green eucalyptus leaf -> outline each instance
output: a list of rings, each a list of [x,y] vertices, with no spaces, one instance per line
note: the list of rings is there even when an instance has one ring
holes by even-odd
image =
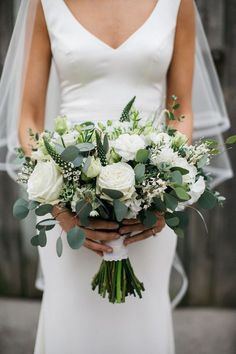
[[[185,169],[181,167],[175,166],[177,167],[173,167],[169,169],[172,171],[178,171],[182,174],[180,175],[185,175],[189,173],[189,170]]]
[[[88,202],[84,200],[81,200],[76,203],[76,212],[79,218],[81,226],[88,226],[89,224],[89,217],[90,213],[93,209],[91,203]]]
[[[60,237],[58,237],[56,244],[56,249],[58,257],[61,257],[63,251],[63,247],[62,238]]]
[[[228,145],[230,145],[236,143],[236,135],[234,135],[229,137],[228,137],[225,143]]]
[[[179,221],[178,217],[173,216],[175,217],[170,217],[166,218],[166,224],[170,227],[172,228],[177,226],[179,225]]]
[[[181,187],[177,187],[175,188],[174,189],[174,190],[178,198],[182,201],[186,201],[190,199],[191,198],[187,192],[182,188]]]
[[[41,205],[35,210],[35,214],[38,216],[43,216],[51,212],[53,207],[51,204],[43,204]]]
[[[145,174],[145,165],[140,163],[136,165],[134,169],[136,181],[138,182],[142,182],[144,178]]]
[[[149,151],[146,149],[141,149],[137,151],[136,156],[135,158],[136,162],[140,163],[144,163],[148,160],[149,156]]]
[[[115,199],[119,199],[123,197],[123,193],[118,190],[111,189],[107,189],[106,188],[102,189],[102,192],[109,196],[110,198]]]
[[[24,199],[20,198],[14,203],[13,208],[13,214],[16,218],[21,220],[27,217],[29,213],[28,202]]]
[[[160,199],[162,198],[157,198],[156,196],[153,200],[153,201],[156,211],[163,212],[167,211],[166,210],[166,206],[165,203]]]
[[[201,208],[206,209],[211,209],[215,207],[217,203],[217,199],[214,194],[210,191],[209,190],[205,190],[205,191],[201,196],[198,201],[198,204]]]
[[[141,220],[144,226],[148,228],[149,228],[153,227],[156,223],[158,219],[157,215],[152,211],[151,210],[147,210],[143,212],[141,212]]]
[[[66,147],[62,153],[61,154],[61,158],[65,161],[69,162],[73,162],[77,157],[79,154],[79,150],[75,145],[71,145],[71,146]]]
[[[75,159],[75,160],[72,161],[72,162],[75,168],[76,167],[80,167],[83,163],[84,156],[83,158],[83,156],[79,154]]]
[[[73,249],[79,249],[83,244],[85,239],[85,235],[84,231],[77,226],[74,226],[67,234],[67,239],[69,246]]]
[[[181,238],[184,238],[184,230],[178,227],[174,227],[173,229],[177,236]]]
[[[82,169],[85,174],[87,173],[88,169],[89,168],[91,164],[92,158],[90,155],[86,160],[83,166],[83,169]]]
[[[45,228],[43,229],[41,229],[38,236],[39,246],[41,247],[45,247],[47,243],[47,240]]]
[[[80,152],[89,152],[95,149],[95,146],[91,143],[81,143],[76,145]]]
[[[176,197],[170,194],[165,193],[164,196],[164,201],[166,205],[167,208],[173,211],[175,210],[178,205],[178,201]]]
[[[197,163],[197,167],[200,168],[204,167],[206,164],[208,160],[208,155],[204,155]]]
[[[182,175],[180,171],[176,170],[176,171],[171,172],[171,181],[178,184],[182,184]]]
[[[36,235],[31,238],[31,242],[32,246],[36,246],[35,247],[39,246],[39,237],[40,236]]]
[[[44,230],[48,231],[54,228],[56,224],[59,224],[59,221],[51,218],[52,219],[45,219],[41,221],[36,224],[36,229],[40,230],[42,229],[46,229]]]
[[[117,199],[113,201],[114,210],[117,221],[120,222],[126,217],[128,212],[128,208],[124,203]]]

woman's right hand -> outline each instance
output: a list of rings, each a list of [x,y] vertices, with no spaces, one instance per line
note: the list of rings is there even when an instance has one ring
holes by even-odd
[[[86,227],[81,226],[78,218],[75,213],[72,213],[69,209],[62,212],[60,212],[61,209],[56,206],[53,209],[52,215],[59,221],[62,228],[66,233],[72,228],[77,225],[81,227],[85,231],[86,238],[83,245],[87,248],[93,251],[102,257],[104,251],[110,253],[114,250],[110,247],[101,242],[117,239],[121,236],[118,231],[119,227],[118,223],[112,221],[108,221],[92,218],[91,218],[88,226]]]

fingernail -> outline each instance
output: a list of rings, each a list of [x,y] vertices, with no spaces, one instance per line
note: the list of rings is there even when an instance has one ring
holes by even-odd
[[[113,253],[113,249],[108,249],[107,252],[111,253],[112,251]]]

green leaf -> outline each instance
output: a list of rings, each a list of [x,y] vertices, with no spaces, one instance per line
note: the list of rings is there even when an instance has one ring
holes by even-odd
[[[75,168],[76,167],[80,167],[83,163],[83,159],[85,158],[81,155],[78,155],[75,160],[72,161],[72,162]]]
[[[185,169],[181,167],[179,167],[175,166],[177,167],[173,167],[169,170],[174,171],[178,171],[182,174],[180,175],[185,175],[189,173],[189,170]]]
[[[62,238],[60,237],[58,237],[56,244],[56,249],[58,257],[61,257],[63,251],[63,247]]]
[[[180,187],[176,187],[178,188],[174,188],[174,190],[177,196],[180,200],[185,201],[189,200],[191,198],[187,192],[182,188]]]
[[[47,243],[47,239],[45,229],[46,228],[42,229],[41,229],[38,236],[39,246],[41,247],[45,247]]]
[[[39,230],[44,229],[47,231],[48,231],[54,228],[56,224],[60,224],[58,223],[60,222],[54,219],[45,219],[36,224],[36,228]]]
[[[35,214],[38,216],[43,216],[51,212],[53,207],[51,204],[42,204],[44,205],[40,205],[35,211]]]
[[[153,199],[153,201],[156,211],[163,212],[167,211],[166,210],[166,206],[165,203],[160,199],[162,198],[157,198],[157,197]]]
[[[28,209],[31,210],[32,210],[39,206],[41,204],[39,202],[31,200],[32,201],[29,201],[28,205]]]
[[[140,163],[136,165],[134,169],[136,180],[138,182],[142,182],[144,178],[145,174],[145,165]]]
[[[156,223],[158,219],[157,215],[152,211],[151,210],[147,210],[143,212],[141,212],[141,220],[144,226],[148,228],[149,228],[153,227]]]
[[[74,226],[67,234],[67,239],[69,246],[73,249],[79,249],[83,244],[85,239],[85,235],[84,231],[77,226]]]
[[[108,153],[109,149],[109,145],[108,134],[105,134],[103,142],[103,146],[105,153]]]
[[[178,184],[182,184],[182,175],[180,171],[176,170],[176,171],[171,172],[171,181]]]
[[[39,246],[39,237],[37,234],[35,237],[34,235],[31,239],[31,242],[32,246],[36,246],[35,247]]]
[[[79,150],[75,145],[71,145],[71,146],[66,147],[64,151],[61,153],[61,157],[64,161],[71,162],[75,160],[79,154],[80,151]]]
[[[102,192],[109,196],[110,198],[115,199],[119,199],[123,197],[123,193],[118,190],[110,189],[102,189]]]
[[[14,203],[13,208],[13,213],[14,217],[21,220],[27,217],[29,213],[28,202],[24,199],[20,198]]]
[[[211,209],[215,207],[217,203],[217,199],[211,191],[207,190],[205,190],[205,191],[201,196],[198,201],[199,206],[204,209]]]
[[[121,222],[127,215],[128,211],[128,207],[123,203],[119,200],[114,200],[113,203],[115,215],[118,222]]]
[[[86,174],[88,170],[88,169],[90,166],[92,159],[92,158],[90,155],[86,160],[83,166],[83,167],[82,171]]]
[[[230,145],[236,143],[236,135],[234,135],[229,137],[228,137],[225,143],[228,145]]]
[[[175,210],[178,205],[178,200],[173,195],[169,194],[165,193],[167,194],[164,194],[164,200],[167,208],[173,211]]]
[[[149,156],[149,151],[145,149],[141,149],[137,151],[135,159],[137,161],[135,162],[144,163],[148,160]]]
[[[82,144],[78,144],[76,145],[80,152],[84,153],[85,152],[89,152],[95,149],[95,146],[91,143],[80,143]]]
[[[170,217],[166,218],[166,224],[170,227],[172,228],[177,226],[178,224],[179,226],[179,220],[178,218],[174,216],[175,217]]]
[[[204,155],[197,163],[197,167],[200,168],[204,167],[206,164],[208,159],[208,155]]]
[[[90,213],[93,209],[91,203],[88,202],[84,200],[81,200],[76,203],[76,212],[79,218],[81,226],[88,226],[89,224],[89,217]]]
[[[176,227],[172,229],[174,230],[174,231],[178,237],[183,238],[184,236],[184,230],[178,227],[177,229]]]

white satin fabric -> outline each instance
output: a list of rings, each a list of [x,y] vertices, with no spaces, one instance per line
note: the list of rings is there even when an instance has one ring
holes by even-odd
[[[62,233],[64,248],[62,257],[58,258],[55,250],[56,240],[61,231],[59,225],[48,233],[48,246],[39,250],[44,280],[44,292],[35,350],[34,354],[144,354],[174,354],[174,342],[169,294],[169,278],[176,247],[176,235],[168,226],[156,237],[128,246],[129,256],[137,275],[144,283],[146,290],[141,300],[133,297],[128,298],[125,304],[111,304],[91,290],[91,279],[100,266],[101,258],[84,247],[77,251],[71,250],[67,244],[65,233]],[[172,56],[177,16],[180,0],[159,0],[151,15],[142,26],[117,49],[113,49],[90,33],[76,20],[63,0],[42,0],[54,59],[60,83],[60,113],[67,115],[72,122],[79,122],[87,119],[97,121],[108,119],[119,119],[122,108],[133,96],[137,95],[136,106],[143,114],[144,118],[148,118],[161,108],[165,97],[166,79],[167,70]]]

